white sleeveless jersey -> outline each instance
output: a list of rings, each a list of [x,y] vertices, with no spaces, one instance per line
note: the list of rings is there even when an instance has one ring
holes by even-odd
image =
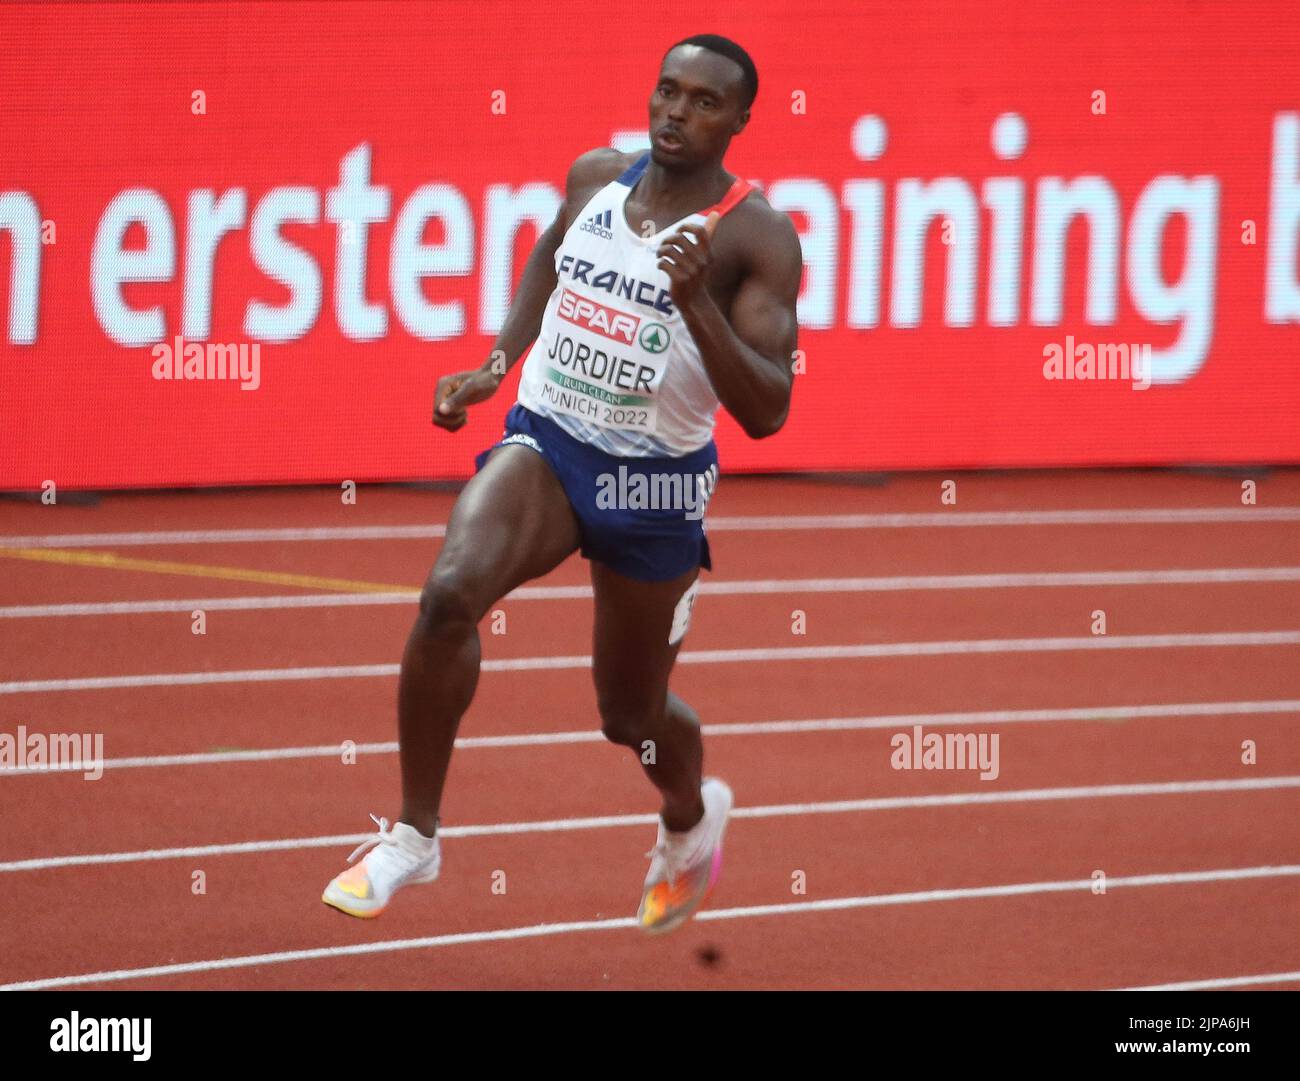
[[[539,333],[522,365],[518,403],[553,420],[570,435],[613,455],[625,457],[680,457],[704,446],[711,440],[718,402],[694,340],[670,297],[668,275],[658,267],[657,247],[685,222],[702,224],[712,211],[725,214],[745,198],[752,186],[738,177],[722,202],[691,215],[645,239],[627,224],[623,205],[650,160],[649,152],[590,199],[567,231],[556,253],[557,285],[546,306]]]

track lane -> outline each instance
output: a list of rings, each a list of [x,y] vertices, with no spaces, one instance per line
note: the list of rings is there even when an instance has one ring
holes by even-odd
[[[1290,935],[1298,905],[1293,881],[1157,888],[1103,898],[1023,897],[696,924],[666,942],[684,956],[648,949],[638,935],[571,935],[561,946],[544,940],[449,948],[365,961],[349,958],[159,982],[179,986],[307,985],[520,986],[544,973],[547,986],[671,986],[674,979],[740,979],[743,986],[1106,986],[1060,982],[1119,970],[1114,986],[1300,969]],[[942,877],[958,868],[998,873],[987,881],[1012,881],[1006,870],[1024,867],[1023,881],[1047,878],[1044,863],[1080,858],[1080,850],[1113,862],[1128,859],[1136,872],[1179,854],[1202,862],[1222,841],[1233,844],[1232,867],[1248,851],[1292,863],[1296,838],[1279,824],[1297,822],[1294,792],[1077,801],[737,821],[732,827],[726,890],[715,904],[743,904],[757,874],[772,876],[770,852],[792,851],[815,872],[819,887],[861,883],[862,892],[880,893],[879,881],[924,881],[925,888],[955,884]],[[786,680],[756,679],[753,665],[708,665],[708,671],[683,666],[676,686],[715,717],[725,713],[737,719],[1067,704],[1077,696],[1088,702],[1297,697],[1295,648],[1010,657],[1005,666],[984,657],[804,663]],[[715,536],[716,552],[725,554],[737,578],[788,575],[791,561],[815,557],[834,567],[830,573],[948,573],[1022,566],[1028,555],[1082,568],[1237,564],[1280,565],[1294,558],[1294,528],[1267,525],[831,531],[810,546],[798,536],[793,556],[778,533]],[[157,883],[154,864],[136,877],[117,874],[123,867],[33,873],[32,882],[65,882],[50,888],[45,907],[57,910],[44,943],[36,936],[20,945],[46,964],[55,940],[79,963],[71,972],[106,967],[97,962],[132,941],[148,950],[196,958],[198,945],[229,943],[231,953],[264,947],[266,933],[303,935],[296,897],[302,882],[311,882],[312,898],[344,854],[322,850],[218,859],[225,908],[194,908],[218,898],[189,895],[189,877]],[[338,731],[367,727],[370,738],[392,738],[392,680],[327,681],[327,685],[297,685],[284,694],[265,694],[265,686],[46,695],[42,704],[60,718],[61,730],[80,717],[111,733],[148,732],[147,741],[192,739],[195,718],[235,716],[220,735],[282,743],[286,716]],[[646,828],[448,841],[448,851],[464,862],[466,874],[429,888],[449,893],[438,915],[466,919],[503,915],[499,901],[484,888],[493,869],[529,866],[521,893],[533,903],[517,925],[549,909],[565,920],[594,902],[623,913],[633,901],[644,861],[623,851],[649,845]],[[1021,726],[1014,734],[1022,752],[1039,741],[1043,769],[1094,768],[1108,783],[1138,762],[1185,770],[1191,762],[1237,754],[1244,725],[1293,746],[1293,718],[1229,718],[1194,727],[1171,722]],[[1239,505],[1239,480],[1229,478],[1072,474],[1063,486],[1058,475],[960,480],[962,511],[1033,506]],[[278,806],[286,789],[267,782],[264,764],[195,768],[217,775],[207,790],[225,799],[209,803],[200,784],[168,801],[146,791],[125,801],[116,817],[106,801],[83,818],[83,838],[133,823],[230,822],[221,808]],[[885,489],[847,489],[822,482],[756,482],[723,488],[716,511],[768,514],[777,499],[785,512],[807,498],[810,510],[873,513],[883,509],[934,512],[939,479],[923,476]],[[554,724],[559,731],[592,718],[586,677],[573,673],[501,674],[486,681],[468,725],[481,720]],[[775,781],[797,785],[804,800],[825,798],[825,778],[855,761],[841,744],[828,762],[820,750],[808,756],[821,770],[803,780],[792,764],[818,736],[721,738],[709,744],[713,758],[744,778],[751,791]],[[264,521],[321,525],[319,493],[268,503],[263,492],[246,502],[192,498],[185,527],[199,518],[237,525],[250,506]],[[625,785],[628,799],[646,801],[650,794],[627,752],[604,772],[592,766],[556,787],[566,810],[580,801],[576,794]],[[257,870],[267,865],[284,871],[292,901],[288,918],[267,909],[265,922],[249,932],[247,898],[259,892]],[[479,752],[458,753],[448,797],[457,789],[456,770],[486,771],[466,787],[466,797],[510,790]],[[368,503],[395,521],[421,520],[430,504],[451,497],[402,492],[403,499]],[[1300,503],[1295,470],[1261,479],[1260,494]],[[61,528],[106,528],[100,510],[59,508]],[[396,908],[379,922],[386,938],[405,919],[414,934],[430,934],[422,908],[404,915]],[[60,930],[84,924],[87,898],[107,917],[99,934],[59,939]],[[587,896],[588,882],[553,872],[588,857],[605,893]],[[691,952],[692,941],[724,942],[722,964],[702,969]],[[1230,620],[1270,603],[1223,592],[1220,604]],[[348,935],[375,934],[377,929],[326,911],[317,901],[317,917],[344,921]],[[767,903],[789,887],[765,879],[752,895]],[[368,762],[391,780],[379,786],[394,792],[395,758]],[[772,740],[793,740],[791,757],[762,756]],[[554,784],[571,762],[587,761],[568,752],[548,770]],[[543,751],[526,751],[531,776],[551,764]],[[140,576],[148,596],[165,596],[162,576]],[[934,773],[913,775],[937,792],[952,776]],[[71,778],[6,778],[7,785],[61,783]],[[1232,810],[1217,816],[1200,816],[1212,801],[1231,800]],[[122,596],[128,576],[100,573],[115,580],[107,596]],[[1166,724],[1164,742],[1145,743],[1151,724]],[[602,869],[630,864],[631,885]],[[72,580],[41,583],[40,602]],[[14,578],[0,568],[5,604]],[[69,510],[94,526],[65,525]],[[272,565],[292,565],[293,555],[274,554]],[[754,613],[742,605],[739,620],[748,626]],[[1125,902],[1100,911],[1092,900]],[[599,984],[592,980],[593,959],[603,968]],[[868,853],[863,861],[845,860],[845,852]],[[1114,739],[1116,730],[1139,737],[1131,742]],[[522,749],[490,752],[522,759]],[[422,578],[428,553],[416,555]],[[520,900],[513,886],[508,900]]]
[[[1001,638],[1011,625],[1022,638],[1090,635],[1098,611],[1102,611],[1109,636],[1219,631],[1224,633],[1300,629],[1300,581],[1292,583],[1239,583],[1219,585],[887,592],[881,593],[792,592],[779,594],[702,596],[696,604],[686,650]],[[106,631],[83,619],[0,620],[0,682],[187,671],[390,663],[399,658],[416,611],[414,596],[409,605],[204,613],[204,635],[194,634],[192,613],[143,614],[109,619]],[[591,600],[501,601],[479,626],[484,660],[589,653],[591,640]]]
[[[1105,896],[995,898],[858,910],[832,917],[806,914],[711,924],[702,922],[651,948],[632,930],[529,944],[484,942],[469,948],[478,986],[526,986],[545,972],[551,986],[585,986],[575,968],[633,958],[646,976],[656,971],[655,960],[689,942],[722,940],[724,953],[749,976],[806,986],[916,986],[978,986],[991,965],[1000,972],[991,985],[1024,986],[1049,977],[1043,957],[1071,965],[1068,986],[1103,986],[1232,972],[1300,968],[1293,929],[1300,884],[1295,877],[1108,891]],[[54,883],[38,882],[28,891],[38,910],[29,935],[9,956],[7,981],[264,952],[469,932],[558,921],[622,918],[633,913],[652,829],[638,827],[588,835],[548,834],[532,838],[483,838],[447,844],[448,874],[439,883],[409,890],[378,921],[353,921],[320,905],[316,891],[341,863],[313,852],[206,861],[207,895],[193,897],[188,865],[133,876],[126,885],[102,867],[79,872],[105,920],[99,934],[77,920],[84,904]],[[1024,882],[1087,881],[1097,869],[1111,876],[1285,864],[1294,845],[1256,829],[1257,815],[1296,815],[1300,801],[1293,793],[1215,797],[1213,833],[1194,837],[1186,827],[1200,805],[1180,799],[1070,803],[1045,810],[1028,806],[770,820],[736,820],[729,832],[728,868],[711,907],[732,907]],[[439,949],[343,962],[337,971],[384,986],[456,986]],[[234,971],[217,980],[189,978],[184,986],[266,986],[256,970]],[[805,872],[808,892],[798,898],[790,892],[793,872]],[[505,872],[507,893],[492,894],[493,872]],[[827,918],[840,931],[821,937],[815,928]],[[1050,917],[1061,900],[1069,922]],[[554,967],[534,967],[548,953]]]

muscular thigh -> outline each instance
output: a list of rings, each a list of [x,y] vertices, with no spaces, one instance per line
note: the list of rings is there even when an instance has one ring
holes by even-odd
[[[484,466],[466,485],[453,508],[442,548],[429,578],[454,581],[459,588],[469,592],[482,610],[522,583],[547,573],[576,550],[579,540],[578,526],[562,486],[542,457],[536,451],[520,445],[498,446]]]
[[[593,677],[601,706],[631,712],[659,710],[666,696],[669,676],[682,642],[670,644],[677,607],[699,573],[698,567],[675,579],[663,582],[642,582],[618,574],[599,562],[591,563],[595,605],[593,644]]]

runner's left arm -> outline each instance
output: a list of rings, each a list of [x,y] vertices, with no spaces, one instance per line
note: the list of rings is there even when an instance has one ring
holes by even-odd
[[[773,211],[753,240],[746,243],[750,259],[726,317],[704,288],[695,288],[680,307],[719,400],[752,439],[760,439],[778,432],[788,417],[793,381],[792,364],[798,333],[796,302],[802,278],[802,252],[793,224],[785,214]],[[707,249],[698,253],[702,258],[698,267],[688,265],[693,262],[688,255],[680,268],[665,268],[671,278],[700,278],[708,260],[708,237],[702,236]],[[689,224],[683,227],[701,237],[705,231]]]

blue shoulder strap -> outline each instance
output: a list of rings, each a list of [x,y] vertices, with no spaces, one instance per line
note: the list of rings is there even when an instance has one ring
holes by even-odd
[[[650,159],[650,153],[647,151],[617,179],[618,183],[630,187],[634,186],[645,170]]]

